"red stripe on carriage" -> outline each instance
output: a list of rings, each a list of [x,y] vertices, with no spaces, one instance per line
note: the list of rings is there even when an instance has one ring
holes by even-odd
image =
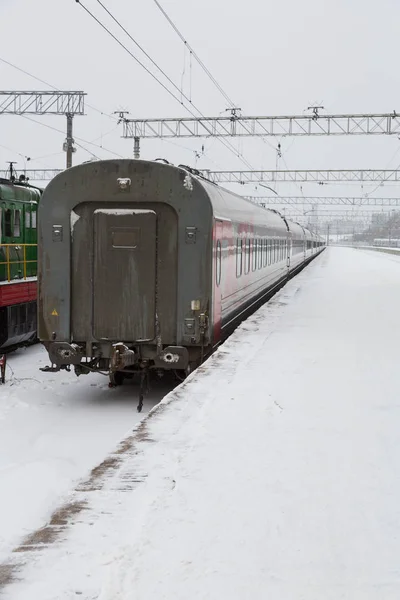
[[[1,284],[0,285],[0,307],[10,306],[28,302],[36,301],[37,297],[37,281],[19,281]]]

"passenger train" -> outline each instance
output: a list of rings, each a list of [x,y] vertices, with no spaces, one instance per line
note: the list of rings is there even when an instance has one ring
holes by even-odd
[[[373,241],[373,246],[380,247],[400,248],[400,239],[392,238],[375,238]]]
[[[263,208],[205,179],[188,167],[148,161],[123,159],[92,162],[71,168],[55,177],[45,190],[39,206],[39,273],[38,334],[48,351],[52,370],[69,369],[73,366],[77,375],[99,370],[108,373],[111,385],[120,384],[125,376],[140,372],[142,381],[150,370],[164,371],[172,369],[183,374],[195,368],[251,310],[324,249],[324,240],[298,224],[289,221],[277,212]]]
[[[12,177],[9,179],[0,179],[0,353],[30,342],[36,339],[37,285],[37,209],[42,190]]]

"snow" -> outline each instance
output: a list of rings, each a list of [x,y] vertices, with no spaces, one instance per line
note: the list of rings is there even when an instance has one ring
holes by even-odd
[[[80,217],[74,210],[71,210],[70,221],[71,229],[71,233],[73,236],[73,231],[76,223],[79,221]]]
[[[22,278],[18,278],[12,279],[9,281],[2,281],[1,280],[0,285],[7,285],[19,283],[29,283],[38,281],[36,276],[29,276],[31,277]]]
[[[228,341],[198,370],[162,400],[112,454],[96,474],[85,478],[63,501],[78,508],[60,525],[41,531],[6,561],[14,582],[3,589],[4,600],[65,600],[77,597],[104,600],[262,599],[295,600],[397,600],[400,596],[400,512],[398,475],[400,467],[398,342],[400,331],[398,308],[400,301],[399,264],[389,256],[346,248],[329,248],[235,332]]]
[[[136,209],[127,209],[115,208],[113,209],[97,209],[93,212],[96,214],[117,215],[124,215],[149,214],[154,214],[154,210]]]
[[[44,373],[38,370],[49,362],[47,354],[42,346],[37,345],[9,355],[7,365],[6,384],[0,388],[0,563],[20,540],[28,533],[45,524],[51,514],[71,487],[102,459],[128,430],[141,419],[136,410],[138,389],[133,384],[110,390],[107,377],[91,375],[78,378],[72,373]],[[153,390],[144,404],[145,413],[171,388],[164,384]]]

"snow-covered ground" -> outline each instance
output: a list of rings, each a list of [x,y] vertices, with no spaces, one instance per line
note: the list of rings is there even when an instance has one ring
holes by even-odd
[[[400,596],[400,419],[398,351],[400,335],[400,264],[388,255],[345,248],[330,248],[255,314],[247,320],[205,365],[169,394],[91,475],[87,476],[65,499],[48,526],[24,541],[0,568],[0,578],[11,583],[3,588],[4,600],[69,600],[77,597],[87,600],[226,600],[266,600],[397,600]]]
[[[50,363],[47,354],[41,344],[9,355],[6,376],[6,385],[0,385],[0,563],[18,542],[28,533],[43,525],[68,491],[115,446],[118,441],[172,388],[160,382],[147,398],[141,416],[136,411],[138,387],[132,383],[112,390],[108,389],[108,379],[100,375],[89,375],[78,378],[72,373],[43,373],[38,369]]]

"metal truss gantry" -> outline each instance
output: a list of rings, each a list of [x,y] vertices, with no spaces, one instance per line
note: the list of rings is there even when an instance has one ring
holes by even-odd
[[[33,114],[38,115],[65,115],[67,119],[67,133],[65,142],[63,148],[66,153],[66,164],[67,168],[72,167],[72,155],[76,150],[74,146],[73,131],[73,117],[76,115],[84,115],[84,98],[86,94],[81,91],[0,91],[0,114],[17,115]]]
[[[385,135],[400,134],[400,113],[354,114],[330,115],[321,115],[315,112],[311,115],[279,116],[242,116],[233,108],[231,116],[196,118],[134,119],[122,119],[123,125],[123,138],[182,138],[205,137],[243,137],[290,136]]]
[[[250,183],[301,182],[299,183],[311,182],[321,184],[336,182],[358,182],[362,183],[377,182],[400,182],[400,170],[391,170],[383,169],[381,170],[295,170],[297,171],[285,170],[233,171],[213,171],[205,170],[201,171],[203,176],[216,183],[236,183],[245,184]]]
[[[258,203],[264,206],[273,205],[293,205],[297,206],[302,205],[321,205],[359,207],[360,206],[378,206],[383,207],[400,206],[400,198],[380,198],[358,197],[307,197],[303,196],[293,197],[267,196],[247,196],[245,197],[253,202]]]
[[[26,178],[30,180],[43,181],[47,181],[52,179],[58,174],[64,171],[63,169],[44,169],[40,170],[34,169],[28,169],[23,171]],[[10,173],[9,170],[0,170],[0,178],[8,178]]]
[[[306,182],[322,184],[332,182],[358,182],[363,183],[386,182],[400,182],[400,170],[381,170],[313,171],[301,170],[303,171],[202,171],[203,175],[212,181],[218,183],[226,183],[255,184],[283,182],[290,183],[298,182],[302,183]],[[384,206],[397,205],[400,199],[392,198],[349,198],[343,197],[337,198],[329,197],[307,198],[302,196],[298,197],[281,197],[277,196],[271,197],[261,197],[245,196],[249,198],[265,199],[270,204],[298,203],[296,204],[311,203],[331,204],[358,203]],[[63,171],[63,169],[27,169],[24,173],[32,180],[51,180],[54,176]],[[7,170],[0,170],[0,177],[6,177]]]
[[[0,91],[0,114],[12,114],[17,115],[28,114],[45,115],[43,114],[64,115],[69,113],[75,115],[84,115],[84,102],[85,92],[79,91]]]
[[[319,210],[314,212],[310,211],[306,211],[302,213],[298,211],[297,212],[292,209],[287,210],[281,210],[280,212],[289,218],[309,218],[313,217],[318,219],[323,218],[329,218],[353,220],[363,219],[367,219],[371,220],[374,215],[378,215],[382,218],[391,216],[391,211],[381,212],[377,213],[372,210],[361,210],[355,211],[335,210],[323,211]]]

